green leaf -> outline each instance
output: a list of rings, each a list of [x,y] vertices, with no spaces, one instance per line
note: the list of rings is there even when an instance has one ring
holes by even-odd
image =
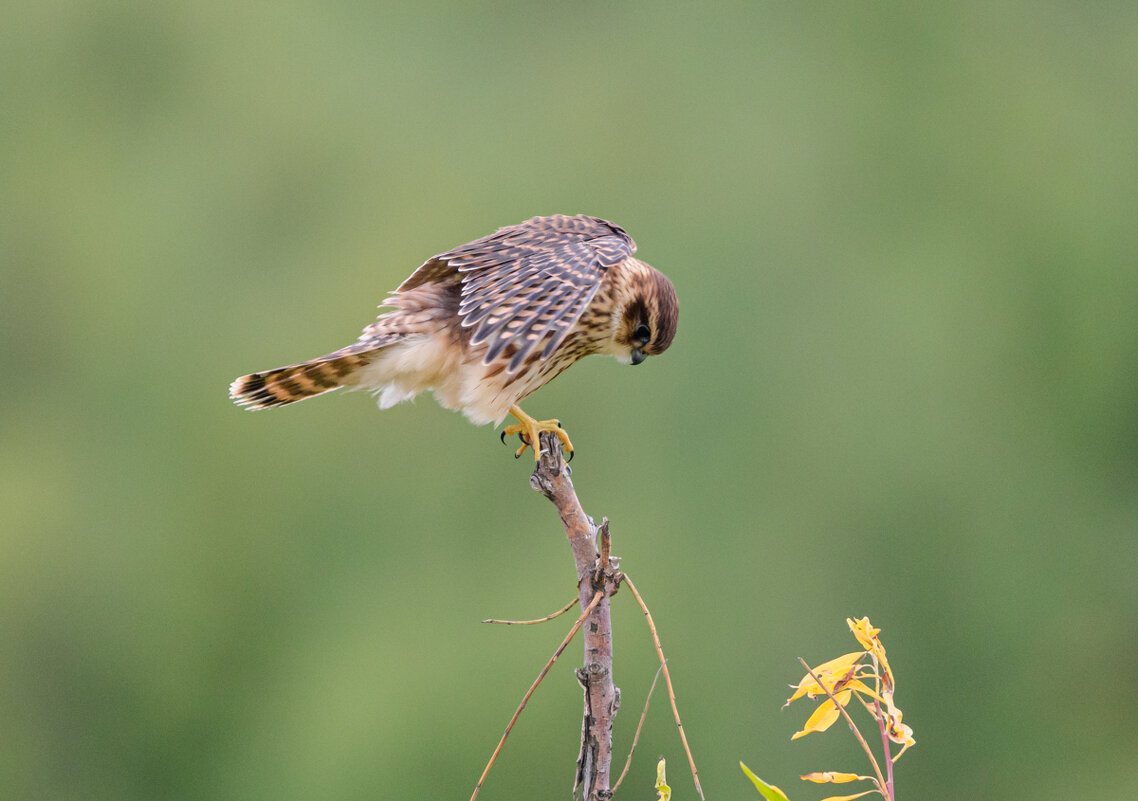
[[[759,791],[767,801],[789,801],[788,797],[776,786],[768,784],[755,775],[744,763],[740,762],[740,766],[745,774],[754,784]]]

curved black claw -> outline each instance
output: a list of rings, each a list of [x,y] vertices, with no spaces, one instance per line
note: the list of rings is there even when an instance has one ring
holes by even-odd
[[[521,455],[522,451],[520,451],[514,454],[514,456],[515,460],[519,459]]]
[[[570,450],[566,460],[566,464],[572,461],[575,455],[575,450],[571,451]]]
[[[500,438],[503,445],[507,444],[506,443],[505,439],[506,435],[505,431],[503,430],[500,434]]]

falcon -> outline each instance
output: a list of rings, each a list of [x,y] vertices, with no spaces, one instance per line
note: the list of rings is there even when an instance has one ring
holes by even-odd
[[[634,256],[637,245],[622,227],[597,217],[556,215],[532,218],[428,259],[387,298],[381,308],[390,308],[364,329],[357,342],[315,359],[241,377],[230,385],[230,397],[238,404],[252,410],[283,406],[346,386],[374,391],[383,410],[430,389],[443,407],[462,412],[473,424],[500,423],[510,414],[519,422],[503,429],[502,440],[517,433],[522,443],[515,458],[532,445],[536,459],[540,432],[553,432],[571,457],[574,447],[557,419],[535,420],[517,404],[582,358],[591,354],[607,354],[633,366],[668,349],[677,330],[678,302],[669,278]]]

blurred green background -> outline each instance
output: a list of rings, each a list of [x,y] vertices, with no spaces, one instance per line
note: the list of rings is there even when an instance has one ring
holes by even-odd
[[[5,3],[0,49],[0,675],[0,796],[13,799],[466,799],[519,698],[569,626],[486,627],[482,617],[539,617],[574,596],[572,560],[557,518],[495,435],[424,398],[380,414],[368,395],[343,393],[275,412],[245,414],[225,397],[234,376],[318,355],[352,341],[384,295],[429,255],[537,214],[585,212],[619,221],[677,286],[683,312],[674,348],[635,371],[607,359],[588,359],[528,401],[531,414],[562,417],[579,450],[574,481],[587,512],[612,518],[615,550],[654,610],[708,798],[754,799],[738,760],[803,800],[827,794],[795,777],[815,769],[865,770],[844,730],[790,744],[808,710],[780,710],[803,657],[817,662],[856,647],[843,619],[867,614],[882,630],[917,744],[897,766],[900,798],[1135,798],[1138,628],[1138,8],[1133,3],[617,4],[87,2]],[[576,643],[533,698],[480,798],[568,798],[581,722]],[[616,603],[616,680],[625,692],[616,748],[621,762],[657,663],[639,611],[626,593]],[[651,798],[656,756],[667,755],[676,801],[695,797],[663,695],[656,696],[624,795]]]

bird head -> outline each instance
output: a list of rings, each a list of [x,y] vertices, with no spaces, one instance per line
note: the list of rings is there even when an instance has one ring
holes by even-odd
[[[616,330],[614,336],[618,360],[635,365],[641,364],[648,356],[659,355],[669,347],[675,335],[678,321],[678,303],[674,287],[668,278],[647,264],[629,258],[635,266],[615,309]]]

